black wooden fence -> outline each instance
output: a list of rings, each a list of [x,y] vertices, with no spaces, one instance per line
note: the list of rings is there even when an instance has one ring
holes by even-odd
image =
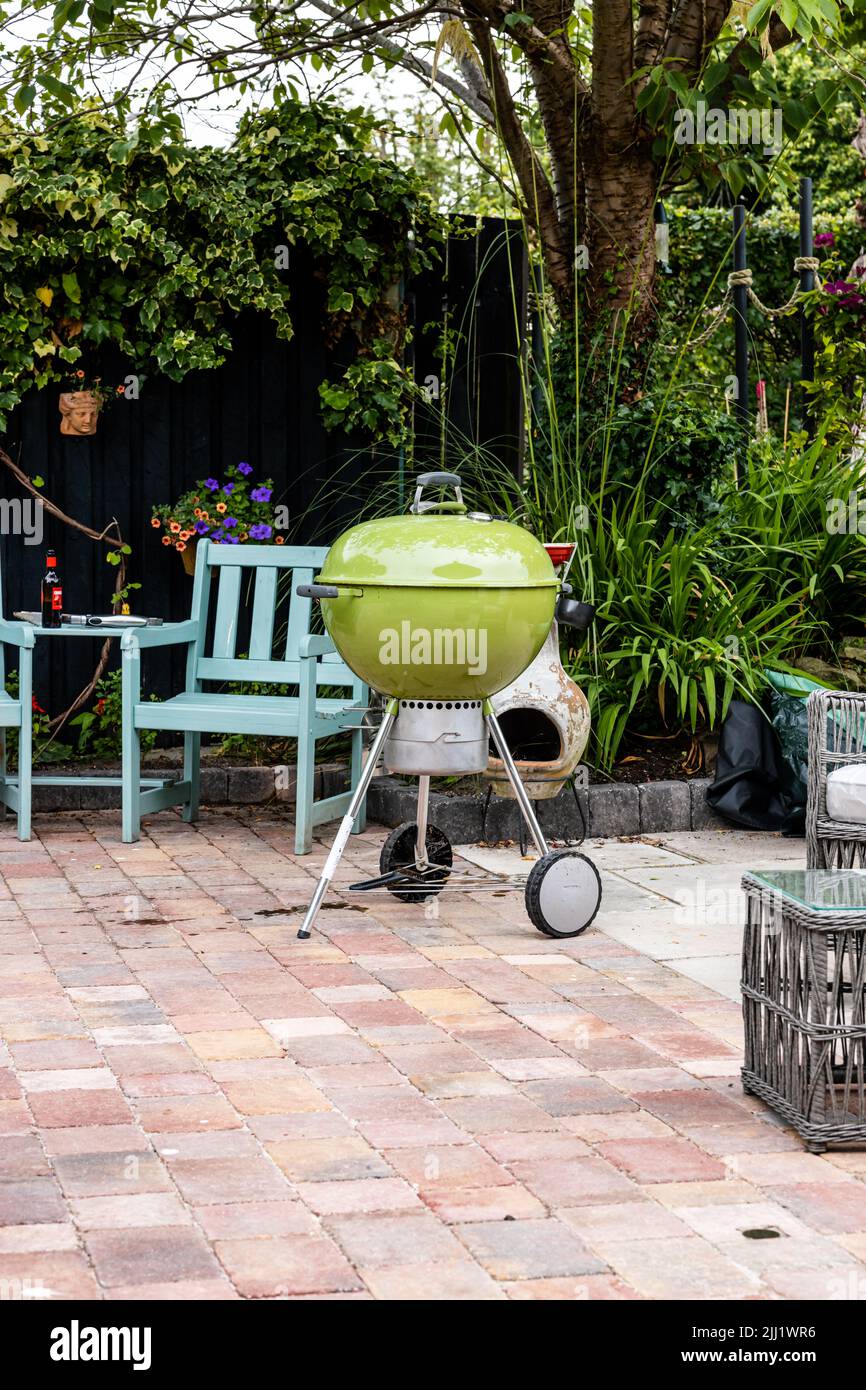
[[[275,500],[287,503],[301,541],[327,543],[354,519],[371,475],[409,473],[405,457],[323,430],[317,387],[346,361],[324,344],[321,286],[299,266],[293,290],[294,340],[278,342],[267,320],[254,314],[239,318],[233,330],[234,349],[222,369],[189,374],[180,384],[158,377],[147,381],[137,402],[117,401],[102,415],[96,437],[80,439],[59,435],[58,388],[32,393],[15,413],[2,445],[27,473],[44,477],[46,493],[68,514],[99,530],[115,517],[132,550],[129,577],[142,585],[134,597],[134,611],[178,620],[188,614],[191,581],[184,575],[179,555],[161,545],[159,532],[150,527],[152,505],[173,499],[197,480],[244,460],[275,481]],[[422,407],[416,419],[415,465],[458,464],[461,449],[479,445],[516,472],[521,464],[522,419],[518,357],[522,350],[526,281],[525,258],[517,224],[485,218],[477,227],[457,227],[437,268],[405,287],[406,306],[415,327],[411,361],[416,379],[423,384],[434,377],[430,405]],[[115,575],[99,545],[46,517],[45,546],[24,546],[20,535],[0,535],[4,614],[37,607],[46,544],[57,548],[67,612],[107,612]],[[35,683],[41,705],[53,713],[65,708],[91,677],[98,644],[74,641],[38,646]],[[183,665],[178,652],[155,671],[151,688],[160,696],[176,689]],[[7,470],[0,467],[0,497],[18,497],[19,487]],[[436,347],[444,324],[453,347],[444,372]]]

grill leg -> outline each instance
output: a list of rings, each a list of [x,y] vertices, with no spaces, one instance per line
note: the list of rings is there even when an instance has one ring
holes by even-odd
[[[430,775],[420,775],[418,782],[418,797],[417,806],[415,864],[417,869],[422,870],[428,867],[428,858],[426,848],[430,783]]]
[[[347,811],[341,822],[336,836],[328,855],[318,884],[302,924],[297,934],[298,939],[308,939],[326,892],[333,878],[353,828],[353,824],[362,804],[377,766],[383,747],[395,720],[398,704],[396,700],[390,700],[380,728],[372,745],[364,768]]]
[[[517,771],[509,749],[489,700],[484,709],[487,724],[525,820],[540,855],[548,854],[548,847],[533,806]]]

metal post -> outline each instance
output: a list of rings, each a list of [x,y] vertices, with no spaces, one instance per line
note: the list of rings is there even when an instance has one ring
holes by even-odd
[[[347,811],[343,818],[325,864],[320,879],[301,927],[297,934],[298,939],[305,939],[309,937],[323,899],[336,871],[378,763],[383,747],[397,715],[398,701],[392,698],[388,703],[380,728],[372,745],[365,765]]]
[[[746,431],[749,427],[750,418],[749,401],[748,361],[747,290],[745,285],[735,285],[733,291],[735,342],[735,372],[737,380],[737,399],[735,403],[735,414]],[[733,206],[733,267],[734,271],[745,271],[747,266],[745,215],[746,209],[740,202]]]
[[[812,257],[814,253],[813,232],[813,191],[811,178],[805,177],[800,180],[799,211],[799,253],[801,257]],[[814,377],[814,332],[812,319],[801,309],[799,314],[801,343],[801,381],[812,381]],[[815,285],[815,273],[811,270],[801,269],[799,273],[799,284],[802,292],[811,291]],[[812,423],[809,398],[804,401],[804,420],[807,431],[811,432]]]
[[[517,771],[506,741],[503,735],[497,719],[489,702],[485,702],[484,712],[489,729],[523,815],[540,855],[548,854],[548,846],[529,797]]]
[[[426,849],[426,839],[428,819],[430,780],[430,775],[420,775],[418,781],[418,797],[417,806],[415,864],[419,871],[428,868],[428,857]]]

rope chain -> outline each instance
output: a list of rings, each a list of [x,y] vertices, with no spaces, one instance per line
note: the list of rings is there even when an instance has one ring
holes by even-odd
[[[785,304],[777,308],[764,305],[752,287],[753,276],[751,268],[731,272],[727,278],[727,288],[723,299],[717,308],[711,311],[713,316],[709,327],[696,337],[683,344],[662,345],[663,350],[670,352],[700,348],[707,343],[719,329],[733,303],[733,289],[742,287],[746,289],[748,299],[761,313],[770,318],[780,317],[792,311],[804,293],[798,285]],[[817,272],[820,266],[820,260],[813,256],[797,256],[793,263],[794,273]]]

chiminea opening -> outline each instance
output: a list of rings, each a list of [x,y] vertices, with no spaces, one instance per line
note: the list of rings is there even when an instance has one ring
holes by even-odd
[[[552,720],[538,709],[524,707],[510,709],[499,715],[499,724],[514,761],[541,762],[555,762],[560,759],[562,748],[560,732]]]

